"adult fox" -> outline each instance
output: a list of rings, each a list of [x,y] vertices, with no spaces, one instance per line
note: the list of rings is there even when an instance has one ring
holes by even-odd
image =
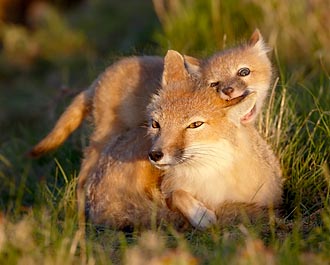
[[[101,149],[96,166],[89,172],[86,185],[87,209],[92,223],[109,225],[118,228],[137,225],[150,226],[153,212],[155,221],[160,222],[164,220],[176,225],[183,225],[186,218],[196,228],[203,229],[217,222],[225,222],[239,215],[242,209],[247,211],[250,216],[257,217],[266,207],[277,206],[281,202],[282,188],[281,170],[277,159],[251,123],[245,125],[242,121],[254,108],[258,98],[257,92],[250,92],[229,101],[222,99],[212,87],[196,81],[187,69],[183,57],[175,51],[169,51],[166,56],[161,89],[152,98],[146,110],[145,120],[149,121],[146,127],[135,127],[116,137],[112,137]]]

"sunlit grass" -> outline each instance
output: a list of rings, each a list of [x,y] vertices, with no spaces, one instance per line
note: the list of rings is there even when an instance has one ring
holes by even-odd
[[[328,1],[276,1],[228,1],[209,0],[205,1],[171,0],[165,9],[160,8],[163,1],[154,0],[163,29],[155,34],[162,55],[168,48],[176,49],[183,53],[203,56],[232,45],[248,37],[257,26],[274,49],[273,60],[275,66],[274,83],[262,116],[257,125],[260,132],[271,145],[279,158],[285,178],[283,203],[276,219],[272,218],[267,222],[252,224],[247,221],[237,225],[213,228],[205,232],[195,231],[179,233],[169,228],[164,231],[156,227],[151,231],[136,231],[129,233],[107,229],[98,230],[90,224],[86,224],[86,253],[82,253],[79,240],[77,209],[75,192],[81,157],[81,150],[86,144],[86,133],[80,129],[57,151],[38,160],[30,160],[24,154],[52,125],[73,94],[63,95],[55,91],[56,84],[73,84],[74,88],[80,87],[86,79],[80,77],[87,72],[88,77],[96,76],[93,61],[86,68],[85,61],[78,60],[73,68],[57,63],[58,70],[38,70],[23,74],[16,69],[13,73],[3,72],[9,87],[0,91],[2,106],[6,107],[7,113],[0,113],[2,133],[0,143],[0,264],[82,264],[86,257],[87,264],[109,264],[113,263],[144,264],[148,261],[170,262],[179,261],[183,264],[326,264],[330,262],[330,175],[329,171],[330,125],[330,91],[329,60],[324,51],[330,46],[328,31],[324,30],[323,18],[329,8]],[[87,36],[98,35],[96,41],[104,48],[101,35],[89,28]],[[16,89],[17,97],[10,102],[10,89]],[[97,6],[105,4],[100,1],[90,7],[97,14]],[[111,23],[110,19],[102,12],[105,23]],[[31,115],[28,110],[38,110],[39,113]],[[77,13],[75,24],[79,26],[79,15]],[[305,9],[307,2],[315,8]],[[46,82],[49,89],[40,90]],[[87,40],[79,32],[78,37]],[[64,40],[56,45],[65,45]],[[320,7],[315,10],[316,2]],[[52,102],[48,107],[47,101]]]
[[[320,86],[316,81],[305,86],[291,82],[281,77],[275,85],[268,104],[258,125],[261,133],[273,147],[280,159],[286,181],[285,188],[284,203],[278,220],[274,222],[257,224],[244,223],[237,226],[211,229],[207,232],[194,231],[184,234],[179,234],[173,231],[136,232],[131,234],[106,229],[98,231],[91,227],[87,228],[87,264],[107,264],[124,260],[131,264],[133,255],[138,260],[149,259],[182,260],[187,264],[200,261],[212,264],[263,264],[270,262],[274,264],[305,264],[306,259],[321,264],[330,258],[326,249],[330,246],[329,205],[329,162],[330,115],[327,105],[323,105],[314,86]],[[65,147],[54,154],[39,161],[31,161],[20,155],[27,145],[21,140],[7,145],[1,145],[0,179],[3,184],[1,195],[8,194],[1,199],[3,211],[0,224],[0,259],[8,264],[27,263],[39,263],[56,264],[63,260],[63,264],[81,264],[75,195],[76,179],[79,163],[75,153],[70,153],[70,147]],[[141,238],[150,236],[155,239],[156,245],[147,246]],[[309,111],[297,112],[297,105],[304,105]],[[301,97],[295,95],[296,88],[300,91]],[[45,178],[39,177],[41,172],[45,174]]]
[[[178,50],[184,53],[204,55],[212,51],[229,47],[247,38],[257,26],[266,37],[271,47],[277,47],[284,62],[300,71],[306,70],[306,65],[322,61],[329,72],[330,66],[330,57],[328,50],[330,43],[330,33],[328,29],[327,15],[330,10],[330,0],[295,0],[291,1],[279,0],[262,1],[258,0],[236,1],[206,0],[153,0],[156,12],[162,24],[162,32],[158,32],[155,37],[165,51],[169,48]]]

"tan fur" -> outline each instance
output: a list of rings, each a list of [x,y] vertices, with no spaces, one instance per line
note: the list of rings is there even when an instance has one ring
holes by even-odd
[[[94,95],[94,90],[95,89],[91,88],[80,93],[75,97],[73,101],[70,105],[62,115],[51,132],[35,146],[33,148],[30,152],[30,156],[39,156],[52,150],[55,149],[64,142],[71,133],[79,127],[85,117],[90,111],[91,106],[90,102]]]
[[[177,52],[169,51],[165,59],[165,68],[163,78],[164,87],[153,98],[147,109],[147,117],[149,121],[149,128],[142,127],[129,130],[120,136],[111,138],[103,147],[96,165],[89,174],[86,187],[88,212],[93,223],[110,225],[119,228],[138,225],[150,226],[154,215],[154,221],[159,224],[162,220],[173,223],[180,227],[185,225],[186,217],[195,228],[203,229],[216,222],[216,218],[231,219],[242,208],[253,209],[252,215],[258,215],[265,208],[278,205],[281,201],[282,187],[281,172],[277,160],[267,145],[261,138],[252,125],[242,125],[240,119],[253,108],[256,98],[256,93],[230,101],[222,100],[213,89],[200,85],[184,71],[184,60]],[[154,168],[148,160],[148,152],[150,157],[155,150],[161,150],[165,156],[158,161],[152,161]],[[186,128],[193,123],[203,120],[204,124],[197,128]],[[173,211],[178,209],[178,213],[170,211],[166,206],[165,200]],[[229,217],[224,211],[228,207]],[[159,128],[151,121],[157,121]]]
[[[86,187],[87,203],[87,209],[89,217],[94,224],[105,225],[120,229],[131,227],[150,227],[152,224],[159,225],[162,220],[174,224],[177,229],[186,226],[186,221],[180,214],[171,212],[166,206],[159,191],[159,187],[161,179],[161,171],[152,166],[148,160],[148,149],[150,146],[150,141],[146,136],[146,128],[136,128],[124,133],[123,135],[112,139],[105,147],[96,166],[87,179]]]
[[[92,99],[94,124],[94,131],[90,138],[90,146],[84,150],[84,157],[78,179],[78,193],[82,193],[79,189],[83,189],[89,173],[97,163],[102,149],[110,138],[120,134],[131,128],[135,128],[143,123],[145,108],[149,101],[149,95],[155,91],[159,86],[163,68],[163,59],[155,56],[146,56],[142,57],[131,57],[123,59],[108,68],[94,83],[94,87],[95,93]]]
[[[222,98],[227,100],[238,97],[244,94],[246,91],[251,92],[253,91],[258,93],[256,107],[252,116],[248,118],[245,118],[244,123],[249,123],[255,120],[255,118],[263,106],[264,101],[268,93],[272,76],[272,70],[271,63],[267,55],[269,49],[265,44],[259,31],[257,29],[252,35],[248,43],[237,48],[226,50],[215,54],[203,62],[201,66],[201,73],[204,82],[206,82],[210,85],[219,93]],[[248,68],[250,72],[247,76],[239,76],[238,73],[241,68]],[[227,88],[231,88],[234,90],[227,95],[223,91]]]
[[[281,201],[282,191],[282,181],[281,172],[278,161],[268,146],[258,133],[252,124],[242,125],[241,120],[254,106],[257,99],[256,93],[252,92],[243,99],[238,99],[227,102],[223,100],[212,90],[206,93],[205,88],[197,88],[193,92],[190,88],[195,86],[184,77],[182,83],[176,82],[160,91],[160,95],[154,97],[148,108],[151,122],[149,130],[152,140],[152,147],[149,155],[153,164],[164,171],[161,189],[168,201],[172,203],[169,207],[179,209],[194,226],[203,229],[209,222],[213,222],[215,213],[221,212],[222,204],[235,203],[251,204],[261,208],[278,206]],[[155,159],[153,154],[155,151],[157,155]],[[201,124],[197,128],[194,124]]]
[[[90,146],[84,150],[84,158],[79,175],[78,195],[82,193],[79,189],[83,189],[89,173],[97,163],[101,150],[108,139],[119,134],[144,122],[145,107],[149,103],[151,94],[155,92],[159,86],[162,77],[163,65],[163,58],[154,56],[124,58],[115,63],[97,78],[88,90],[81,92],[60,118],[51,132],[29,152],[33,156],[38,156],[58,147],[80,124],[88,113],[93,113],[94,132],[90,138]],[[256,108],[242,120],[247,123],[254,121],[255,117],[259,112],[269,89],[271,75],[270,62],[266,55],[267,49],[260,33],[257,29],[252,35],[248,43],[233,49],[221,52],[201,61],[193,57],[185,56],[185,67],[207,86],[216,81],[220,81],[220,85],[212,88],[219,92],[221,97],[228,99],[242,95],[246,90],[258,92],[259,97]],[[243,78],[237,78],[237,70],[242,65],[251,67],[251,75]],[[231,84],[235,89],[233,95],[224,97],[221,88],[222,84]]]
[[[145,107],[149,102],[149,97],[151,93],[155,92],[159,85],[161,79],[163,68],[163,58],[155,56],[145,56],[141,57],[130,57],[122,59],[107,68],[93,83],[90,88],[82,92],[76,96],[71,104],[62,115],[51,132],[30,151],[31,156],[38,156],[56,148],[64,142],[67,138],[81,123],[87,114],[93,113],[95,131],[91,140],[94,142],[102,142],[108,133],[114,134],[124,131],[129,128],[134,128],[143,121]]]
[[[51,132],[29,152],[35,157],[58,147],[80,124],[87,114],[93,113],[95,129],[90,139],[90,146],[84,150],[84,157],[78,179],[78,199],[81,210],[84,204],[85,184],[88,178],[95,174],[99,165],[99,160],[104,149],[111,139],[111,142],[126,131],[143,124],[145,120],[144,114],[146,106],[150,101],[150,97],[157,89],[162,78],[163,64],[163,58],[152,56],[124,58],[111,66],[102,73],[89,89],[80,93],[60,118]],[[269,85],[271,74],[269,67],[270,63],[267,57],[264,43],[258,29],[252,36],[248,44],[215,55],[203,61],[198,60],[192,57],[186,56],[184,61],[187,69],[207,87],[213,81],[218,79],[218,71],[225,69],[234,62],[245,59],[251,60],[249,66],[264,67],[265,70],[260,72],[256,71],[248,78],[244,78],[235,91],[235,97],[245,94],[245,90],[254,91],[262,90],[257,109],[253,115],[247,115],[248,119],[243,118],[247,123],[253,120],[261,107]],[[262,84],[251,88],[252,84],[263,78]],[[218,87],[212,87],[211,91],[215,90],[223,97]],[[227,74],[228,82],[231,80],[231,76]],[[234,60],[237,52],[237,60]],[[249,86],[243,85],[249,82]]]

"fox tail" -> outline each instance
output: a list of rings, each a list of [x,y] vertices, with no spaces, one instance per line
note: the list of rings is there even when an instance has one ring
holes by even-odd
[[[92,87],[83,91],[77,95],[69,106],[61,116],[54,127],[49,134],[30,150],[28,154],[33,157],[37,157],[57,148],[68,138],[71,133],[77,129],[87,115],[90,113],[93,100],[94,88]]]

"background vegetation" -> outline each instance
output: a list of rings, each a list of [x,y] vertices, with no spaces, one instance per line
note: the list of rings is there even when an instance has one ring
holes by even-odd
[[[77,238],[77,222],[75,194],[76,175],[79,170],[81,151],[87,144],[86,125],[75,133],[64,146],[52,154],[37,160],[28,159],[24,153],[48,132],[72,97],[79,91],[87,87],[98,74],[110,63],[124,55],[137,54],[155,54],[164,55],[167,49],[175,49],[183,53],[200,57],[207,56],[218,50],[235,45],[248,37],[257,26],[273,49],[271,54],[274,65],[275,82],[269,102],[258,125],[260,131],[278,153],[286,177],[284,203],[281,209],[281,218],[275,222],[252,225],[247,222],[238,226],[217,228],[203,233],[195,231],[181,235],[172,230],[164,231],[155,230],[128,234],[112,230],[96,231],[91,228],[87,238],[88,264],[107,264],[111,263],[144,264],[146,260],[161,263],[180,262],[184,264],[324,264],[330,262],[330,175],[329,171],[330,121],[330,23],[327,16],[330,12],[330,0],[271,0],[267,1],[255,0],[230,1],[222,0],[191,0],[117,1],[113,0],[67,1],[1,1],[0,2],[0,176],[0,263],[11,264],[81,264],[80,250]]]

